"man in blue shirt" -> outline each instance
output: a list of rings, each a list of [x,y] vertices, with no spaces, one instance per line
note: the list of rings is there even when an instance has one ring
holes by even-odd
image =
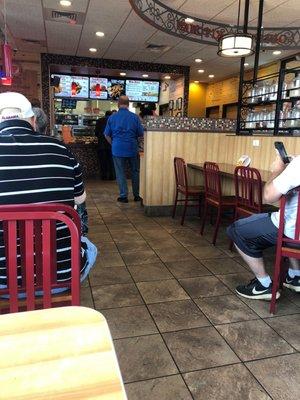
[[[128,161],[131,169],[133,196],[134,194],[134,201],[138,201],[141,200],[139,194],[139,176],[138,153],[138,144],[139,138],[143,137],[144,131],[138,116],[128,110],[129,104],[129,98],[126,96],[121,96],[118,102],[119,111],[109,118],[105,129],[104,134],[108,142],[112,144],[112,152],[117,180],[119,187],[120,195],[117,200],[124,203],[128,203],[128,191],[125,168]]]

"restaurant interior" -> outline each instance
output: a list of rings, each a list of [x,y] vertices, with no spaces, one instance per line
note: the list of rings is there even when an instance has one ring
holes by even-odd
[[[44,135],[80,165],[86,194],[84,204],[72,197],[73,207],[54,201],[33,204],[20,200],[7,204],[0,199],[0,282],[5,262],[7,285],[0,285],[0,400],[52,399],[151,400],[292,400],[300,398],[300,187],[298,160],[300,150],[300,0],[0,0],[0,30],[1,44],[0,95],[17,91],[42,110],[47,119]],[[122,99],[145,134],[135,141],[140,193],[131,192],[131,179],[134,187],[134,168],[129,155],[115,155],[113,122],[121,119]],[[70,235],[71,278],[64,282],[58,280],[58,224],[66,225]],[[80,261],[85,248],[81,236],[85,236],[97,247],[98,255],[88,275],[83,277]],[[11,134],[4,131],[0,108],[0,185],[7,180],[5,161],[15,156],[1,151]],[[110,178],[105,178],[101,137],[106,142],[112,135],[109,153],[115,167]],[[129,162],[124,168],[130,195],[122,197],[117,158],[127,158]],[[258,219],[263,214],[276,231],[274,240]],[[254,220],[249,236],[241,229]],[[288,223],[293,225],[293,235],[286,234]],[[12,181],[12,191],[18,190],[18,180]],[[105,121],[103,131],[98,132],[99,121]]]

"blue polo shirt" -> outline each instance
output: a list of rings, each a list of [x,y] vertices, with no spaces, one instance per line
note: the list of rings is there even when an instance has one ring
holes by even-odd
[[[126,108],[120,108],[118,112],[109,117],[104,133],[105,136],[111,137],[112,141],[112,152],[113,156],[120,157],[133,157],[137,155],[138,151],[138,138],[143,136],[144,130],[139,118],[137,115],[131,112]]]

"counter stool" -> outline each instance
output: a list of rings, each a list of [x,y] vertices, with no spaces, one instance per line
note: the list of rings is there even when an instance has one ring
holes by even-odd
[[[218,232],[221,220],[222,211],[230,209],[234,210],[235,206],[235,196],[223,196],[221,186],[221,178],[219,168],[217,163],[211,162],[204,162],[204,179],[205,183],[204,212],[203,220],[201,230],[201,234],[203,236],[206,219],[208,207],[209,206],[217,209],[217,216],[213,238],[212,242],[215,246]]]
[[[204,188],[201,186],[191,186],[188,184],[187,173],[187,167],[184,159],[175,156],[174,161],[175,179],[176,185],[176,189],[175,200],[173,209],[172,218],[175,218],[177,203],[180,202],[184,202],[184,207],[182,216],[181,221],[181,225],[183,225],[185,220],[186,210],[188,206],[199,207],[199,216],[201,211],[201,194],[204,193]],[[178,199],[179,193],[183,194],[184,198]],[[197,201],[198,204],[189,204],[190,201]]]

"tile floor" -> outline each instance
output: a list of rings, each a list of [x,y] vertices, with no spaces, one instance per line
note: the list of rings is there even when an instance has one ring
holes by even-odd
[[[95,308],[105,315],[112,334],[122,374],[129,400],[294,400],[300,397],[300,296],[286,291],[279,303],[276,316],[270,316],[267,302],[243,300],[234,294],[235,285],[253,277],[237,254],[229,252],[225,229],[221,229],[216,248],[210,244],[212,228],[208,226],[204,237],[199,236],[199,218],[188,217],[184,227],[176,220],[167,217],[155,218],[146,217],[141,206],[132,202],[120,205],[116,203],[117,189],[115,183],[91,182],[87,183],[90,232],[88,237],[101,249],[96,265],[82,289],[82,305]],[[269,253],[266,258],[268,268],[272,268],[273,256]]]

